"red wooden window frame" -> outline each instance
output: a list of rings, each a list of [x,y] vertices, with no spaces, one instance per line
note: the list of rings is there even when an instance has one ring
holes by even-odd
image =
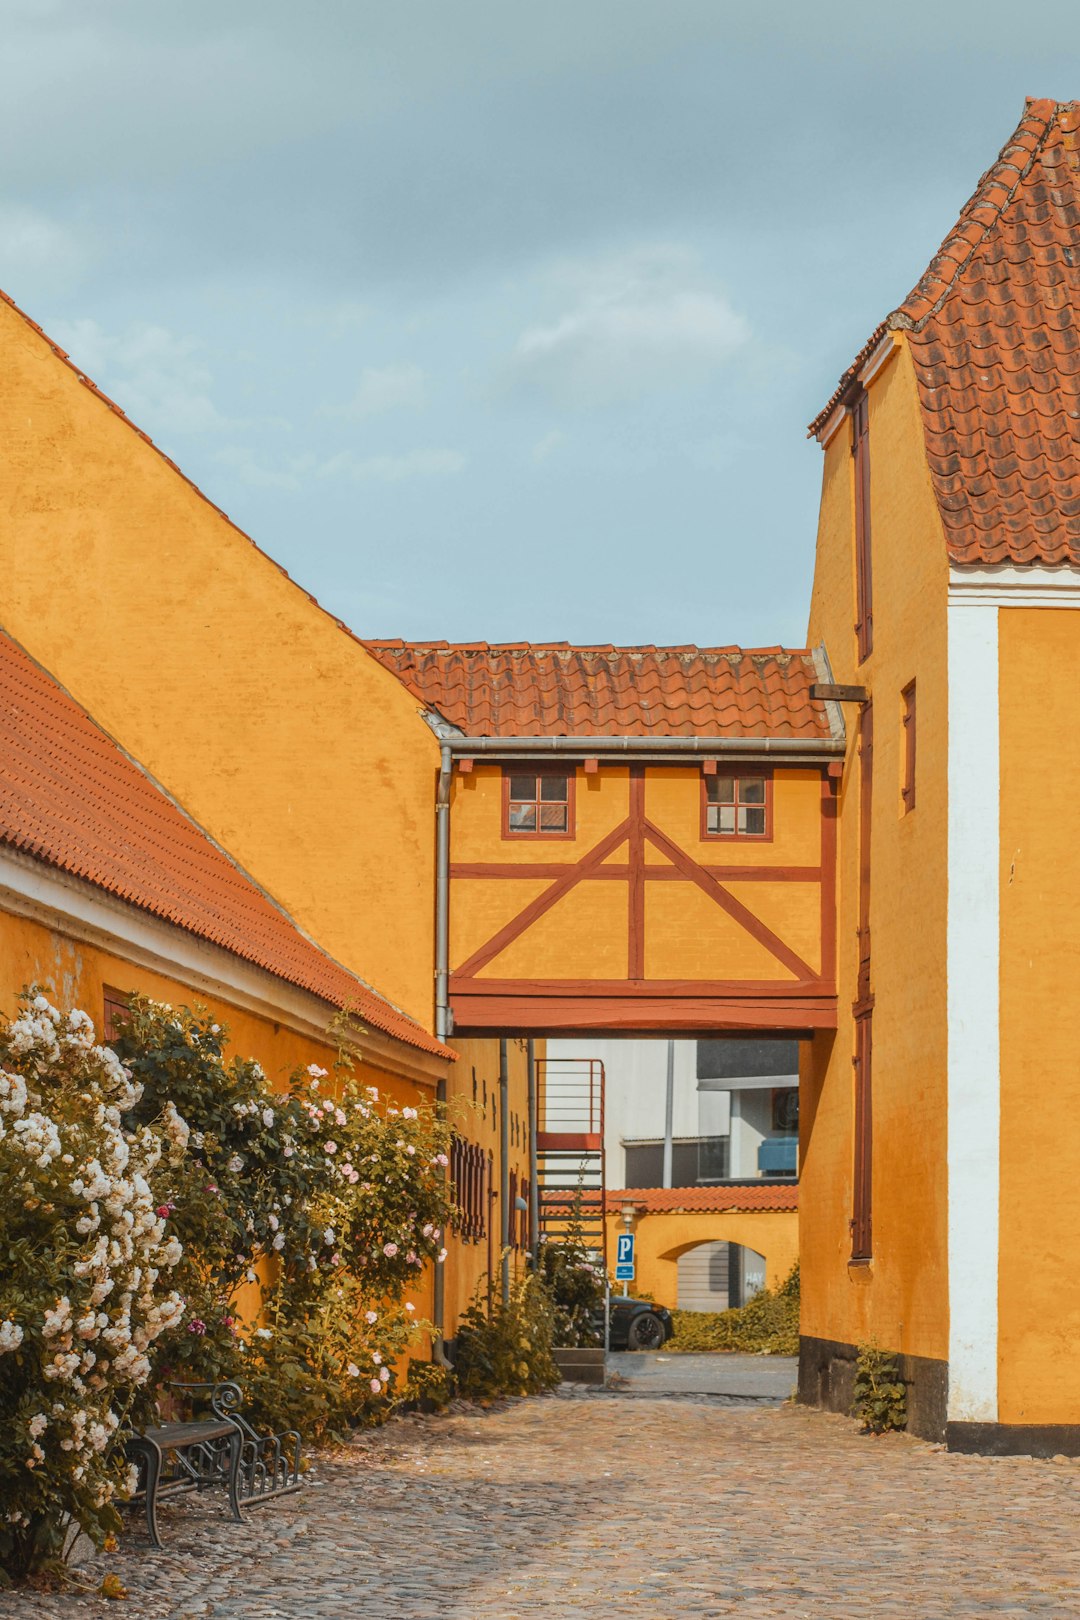
[[[103,1009],[102,1034],[106,1043],[112,1040],[116,1033],[115,1020],[118,1014],[127,1014],[130,992],[122,991],[109,986],[103,986]]]
[[[901,798],[905,815],[913,810],[916,803],[916,683],[913,679],[901,692],[902,706],[903,748],[903,777],[901,789]]]
[[[525,764],[503,766],[502,835],[503,839],[556,840],[574,839],[575,835],[576,785],[576,772],[571,768],[551,768]],[[510,828],[510,808],[512,804],[536,804],[538,829]],[[566,829],[539,829],[540,812],[545,803],[549,806],[566,804]],[[542,798],[542,783],[545,779],[559,781],[565,785],[565,799]],[[511,795],[511,780],[532,777],[535,791],[531,796]]]
[[[488,1157],[482,1148],[455,1134],[451,1139],[450,1172],[452,1199],[455,1209],[452,1224],[456,1232],[466,1241],[480,1241],[486,1236],[487,1220]]]
[[[715,771],[701,773],[701,812],[700,835],[702,840],[759,844],[771,842],[773,838],[773,780],[771,770],[757,767],[728,767],[718,766]],[[739,808],[764,809],[764,832],[758,833],[711,831],[709,827],[708,809],[718,807],[719,801],[713,803],[709,798],[709,785],[727,779],[733,779],[735,797],[733,801],[722,801],[734,804],[737,813]],[[764,803],[744,804],[739,801],[739,783],[746,779],[761,780],[764,785]]]
[[[872,1004],[858,1007],[855,1017],[854,1096],[853,1209],[851,1223],[851,1257],[853,1261],[869,1261],[872,1256],[872,1165],[873,1151],[872,1066]]]
[[[851,451],[854,464],[854,518],[856,597],[856,616],[855,629],[860,663],[868,657],[873,647],[872,560],[870,492],[870,467],[868,405],[866,393],[863,389],[848,406],[852,424]]]

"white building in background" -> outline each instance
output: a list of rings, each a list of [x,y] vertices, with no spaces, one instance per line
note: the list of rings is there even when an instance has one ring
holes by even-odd
[[[721,1038],[708,1040],[595,1038],[589,1036],[547,1041],[548,1059],[599,1059],[604,1063],[606,1180],[609,1188],[689,1187],[725,1181],[794,1178],[797,1173],[798,1103],[798,1042],[780,1039]],[[669,1043],[672,1049],[670,1180],[665,1177]]]

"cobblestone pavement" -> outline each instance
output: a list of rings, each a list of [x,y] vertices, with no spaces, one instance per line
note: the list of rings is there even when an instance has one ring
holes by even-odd
[[[794,1357],[717,1353],[614,1352],[607,1356],[608,1376],[616,1375],[622,1388],[637,1395],[689,1393],[784,1399],[792,1394],[797,1384],[798,1358]]]
[[[579,1396],[518,1402],[498,1410],[400,1421],[319,1466],[313,1488],[252,1513],[248,1526],[234,1526],[207,1497],[167,1505],[162,1514],[167,1550],[156,1555],[132,1542],[96,1569],[117,1572],[132,1594],[126,1605],[89,1598],[15,1595],[0,1598],[0,1615],[35,1620],[126,1614],[139,1620],[278,1620],[502,1620],[538,1616],[554,1620],[741,1616],[753,1620],[936,1620],[940,1617],[1080,1616],[1080,1545],[1074,1532],[1080,1483],[1077,1464],[960,1457],[900,1436],[864,1439],[848,1420],[789,1406],[738,1408],[704,1398],[630,1399]]]

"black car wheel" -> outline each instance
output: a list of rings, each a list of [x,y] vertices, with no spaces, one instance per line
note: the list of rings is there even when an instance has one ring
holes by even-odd
[[[665,1341],[665,1331],[661,1319],[652,1312],[643,1312],[633,1318],[629,1328],[627,1342],[629,1351],[654,1351],[662,1348]]]

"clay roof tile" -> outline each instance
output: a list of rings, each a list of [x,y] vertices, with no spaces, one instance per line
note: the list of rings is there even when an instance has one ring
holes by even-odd
[[[817,678],[812,655],[804,649],[742,648],[572,646],[565,643],[463,644],[367,641],[366,648],[401,680],[414,698],[469,737],[567,737],[643,736],[826,739],[831,735],[824,705],[810,698],[809,687]]]
[[[917,379],[929,466],[953,563],[1080,564],[1080,165],[1077,161],[1080,102],[1029,101],[1014,134],[978,187],[916,288],[875,331],[810,429],[819,433],[884,335],[891,330],[907,331]]]

